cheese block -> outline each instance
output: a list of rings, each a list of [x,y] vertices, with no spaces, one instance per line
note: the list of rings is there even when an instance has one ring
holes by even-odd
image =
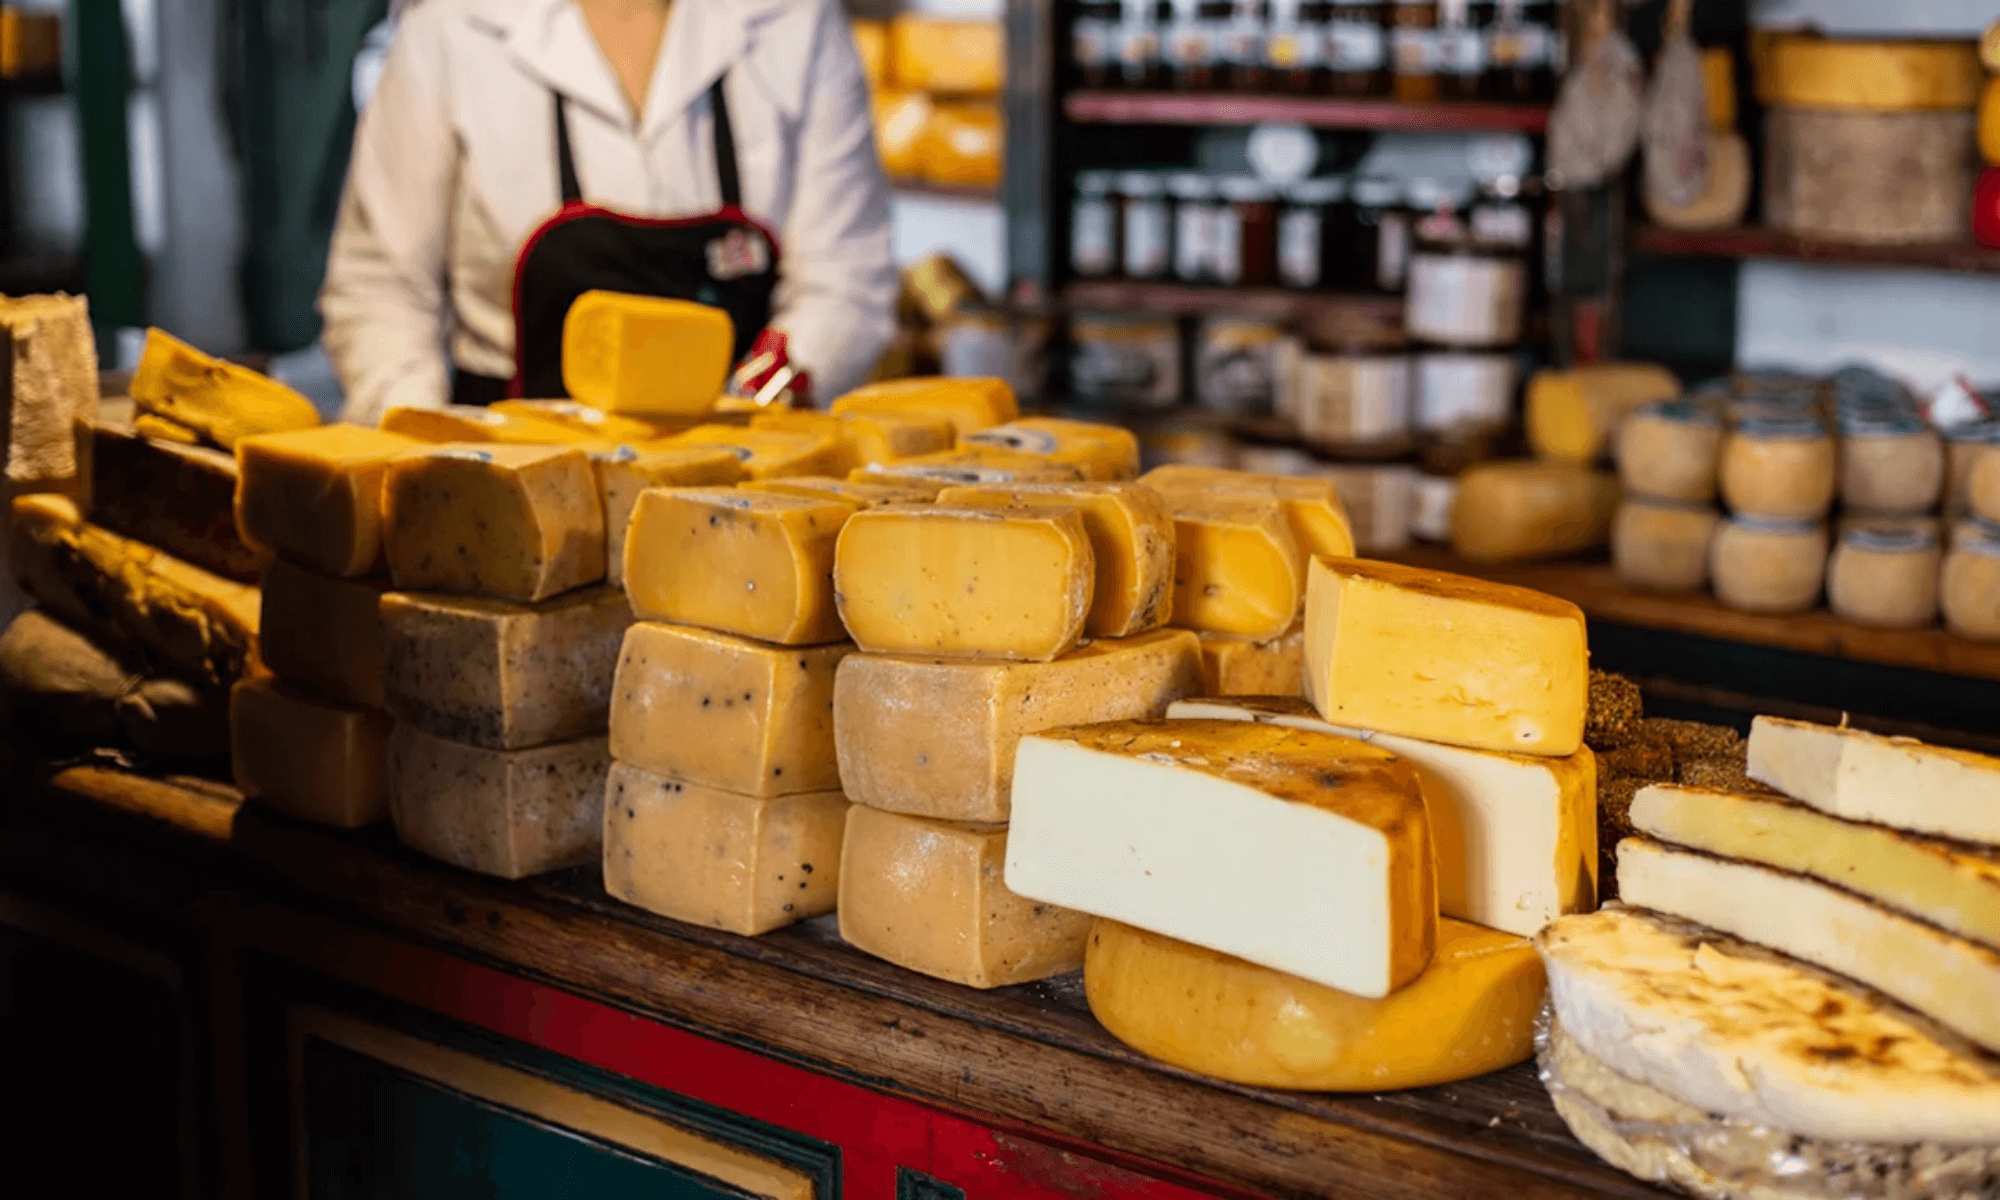
[[[769,431],[833,442],[836,451],[819,471],[832,476],[844,476],[863,464],[850,429],[844,420],[828,412],[805,409],[776,408],[753,412],[748,419],[747,428],[754,431]]]
[[[840,416],[820,411],[785,410],[757,414],[751,418],[751,427],[827,433],[841,441],[847,449],[852,468],[888,464],[906,458],[949,450],[956,440],[952,420],[939,414],[851,412]]]
[[[885,21],[855,18],[848,22],[862,67],[863,74],[872,92],[881,89],[887,80],[888,42],[887,25]]]
[[[1530,444],[1538,457],[1568,462],[1587,463],[1595,461],[1613,446],[1621,425],[1632,412],[1644,406],[1676,398],[1681,393],[1678,378],[1664,367],[1646,363],[1599,363],[1564,369],[1543,369],[1530,380],[1525,399],[1525,423]]]
[[[1186,631],[1162,630],[1126,639],[1097,639],[1047,663],[885,657],[860,653],[843,659],[835,681],[834,718],[841,782],[850,799],[876,808],[958,821],[1001,822],[1008,818],[1016,746],[1022,736],[1058,726],[1161,716],[1172,701],[1199,693],[1201,684],[1196,640]]]
[[[1928,745],[1917,740],[1760,715],[1753,720],[1748,747],[1748,768],[1751,778],[1834,816],[2000,847],[2000,759],[1962,750]]]
[[[1302,623],[1279,638],[1261,641],[1209,633],[1199,634],[1204,695],[1213,696],[1298,696],[1302,693],[1304,634]]]
[[[297,819],[344,829],[363,828],[388,817],[387,756],[390,723],[379,711],[319,701],[281,682],[265,677],[240,680],[230,692],[231,750],[235,781],[244,795]]]
[[[89,486],[88,516],[94,524],[165,550],[201,568],[240,582],[255,582],[265,556],[239,533],[235,512],[239,475],[236,459],[212,448],[153,441],[120,424],[79,422],[75,433]]]
[[[1451,512],[1451,540],[1454,553],[1472,562],[1507,563],[1577,554],[1606,544],[1621,491],[1612,475],[1568,462],[1521,461],[1483,463],[1460,473]]]
[[[593,290],[574,300],[563,323],[562,383],[571,397],[605,413],[657,415],[692,414],[709,411],[722,391],[731,365],[735,333],[733,323],[722,309],[689,301]],[[761,238],[753,240],[760,251],[766,249]]]
[[[858,949],[923,974],[980,989],[1009,986],[1075,970],[1082,965],[1090,917],[1018,896],[1002,881],[1010,834],[1006,827],[978,826],[885,812],[855,803],[848,811],[840,869],[838,905],[840,935]]]
[[[785,645],[837,642],[845,637],[835,603],[833,576],[836,540],[855,508],[848,502],[724,488],[675,488],[647,490],[635,506],[626,544],[625,585],[635,613],[643,619],[699,626]]]
[[[4,455],[4,478],[10,492],[51,490],[84,474],[79,459],[74,426],[96,420],[99,402],[98,363],[86,298],[56,295],[0,299],[0,348],[6,355],[0,369],[0,455]]]
[[[1104,481],[1129,480],[1138,475],[1139,455],[1137,439],[1129,430],[1113,425],[1055,418],[1027,418],[971,433],[959,439],[960,448],[988,447],[1041,456],[1076,466],[1085,480]]]
[[[797,648],[779,646],[686,626],[641,621],[627,630],[617,664],[610,711],[610,742],[613,758],[688,783],[756,797],[839,790],[840,780],[835,754],[834,693],[836,668],[854,647],[847,643]]]
[[[132,426],[135,433],[149,440],[177,445],[200,446],[203,442],[202,435],[194,429],[151,413],[142,413],[135,414],[132,420]]]
[[[1872,41],[1833,39],[1809,35],[1780,36],[1770,47],[1757,75],[1759,98],[1768,105],[1881,112],[1945,111],[1972,109],[1976,102],[1983,75],[1972,41]]]
[[[399,589],[449,592],[528,602],[597,582],[605,577],[604,514],[589,456],[576,448],[493,445],[442,446],[392,460],[383,479],[384,539],[390,572]]]
[[[623,445],[591,454],[605,519],[605,548],[608,582],[623,587],[626,537],[639,494],[647,488],[721,485],[734,483],[746,477],[740,458],[728,447],[649,447],[642,449]]]
[[[1709,505],[1657,502],[1633,496],[1619,505],[1612,527],[1612,562],[1618,579],[1632,587],[1661,592],[1696,592],[1707,584],[1709,552],[1721,518]]]
[[[757,798],[695,784],[614,760],[607,779],[604,812],[603,888],[613,897],[671,919],[750,936],[833,911],[839,890],[841,846],[849,804],[837,790]]]
[[[598,440],[594,435],[583,433],[555,421],[493,408],[464,405],[448,405],[438,408],[390,407],[378,422],[381,430],[428,443],[491,442],[526,445],[556,445]]]
[[[1012,388],[1002,379],[990,377],[941,377],[931,376],[871,383],[848,393],[832,402],[831,411],[837,415],[878,413],[943,417],[952,421],[955,437],[1016,420],[1020,416]]]
[[[1306,694],[1330,723],[1469,747],[1548,757],[1566,757],[1581,747],[1587,685],[1587,654],[1583,613],[1571,603],[1530,590],[1387,563],[1321,558],[1311,565],[1306,610]]]
[[[984,657],[1048,662],[1076,646],[1092,603],[1095,559],[1079,510],[1072,508],[982,508],[929,505],[889,505],[856,512],[839,534],[833,585],[841,619],[857,646],[870,653]]]
[[[453,740],[502,750],[536,746],[606,729],[615,667],[632,614],[623,594],[609,587],[578,590],[531,606],[471,597],[389,593],[380,605],[384,632],[384,707],[396,720]]]
[[[461,868],[506,879],[518,879],[548,871],[595,862],[601,855],[604,796],[610,762],[604,737],[588,737],[520,750],[496,750],[450,741],[398,723],[389,738],[389,809],[399,841],[415,850]]]
[[[983,95],[998,95],[1003,78],[1004,37],[998,21],[955,20],[904,13],[888,23],[888,76],[899,87],[935,93]]]
[[[2000,952],[1942,931],[1815,880],[1754,865],[1680,850],[1645,838],[1628,838],[1618,845],[1618,882],[1624,902],[1693,921],[1851,978],[1912,1007],[1989,1050],[2000,1050],[2000,1007],[1991,1002],[2000,992]]]
[[[701,425],[671,439],[671,445],[687,447],[727,447],[737,453],[747,478],[764,479],[803,475],[823,475],[836,472],[843,467],[847,452],[838,440],[825,434],[766,428],[762,429],[725,425]]]
[[[365,427],[338,424],[297,431],[260,435],[239,440],[235,451],[242,482],[235,500],[236,519],[245,542],[326,574],[348,578],[373,573],[383,566],[383,482],[389,460],[423,447],[417,440]]]
[[[321,423],[318,411],[309,400],[287,386],[258,372],[210,357],[156,328],[148,329],[145,347],[129,386],[129,395],[140,411],[156,415],[192,429],[223,448],[233,450],[239,438],[257,434],[314,427]]]
[[[996,188],[1001,184],[1004,147],[1004,125],[1001,105],[994,101],[978,100],[934,103],[915,148],[919,173],[927,181],[938,184],[972,187]]]
[[[650,442],[680,431],[672,421],[646,420],[607,413],[581,402],[565,399],[521,400],[496,401],[487,411],[505,416],[525,418],[534,422],[556,425],[584,438],[629,444]]]
[[[1329,724],[1301,700],[1272,696],[1177,701],[1167,712],[1171,719],[1251,721],[1351,738],[1395,755],[1415,769],[1420,779],[1435,850],[1439,911],[1444,915],[1527,937],[1558,916],[1594,908],[1598,865],[1597,770],[1593,753],[1586,748],[1564,758],[1536,757],[1457,747]]]
[[[1047,508],[1075,507],[1081,516],[1096,564],[1091,606],[1085,630],[1092,637],[1127,637],[1165,624],[1171,609],[1175,535],[1173,519],[1156,491],[1135,483],[1097,482],[1092,483],[951,487],[937,494],[941,505]]]
[[[1273,499],[1224,494],[1207,499],[1169,495],[1175,521],[1175,555],[1172,623],[1186,628],[1261,641],[1280,636],[1295,623],[1303,594],[1306,555],[1295,538],[1280,503]]]
[[[1511,1066],[1532,1055],[1535,1018],[1546,996],[1544,972],[1532,944],[1518,937],[1451,920],[1440,921],[1435,958],[1416,980],[1385,998],[1364,998],[1114,921],[1098,920],[1092,928],[1083,975],[1091,1012],[1114,1036],[1140,1052],[1176,1067],[1236,1083],[1297,1090],[1377,1092],[1454,1082]]]
[[[1081,481],[1084,473],[1077,466],[1041,456],[1002,448],[975,446],[914,456],[852,472],[855,478],[902,477],[934,479],[947,484],[963,485]]]
[[[318,574],[280,559],[272,562],[262,581],[259,644],[263,662],[276,675],[344,704],[380,709],[384,702],[384,629],[381,609],[388,582],[385,578],[346,579]]]
[[[935,499],[938,493],[933,488],[883,477],[876,481],[865,478],[840,479],[822,476],[802,476],[785,479],[753,481],[740,486],[745,490],[767,492],[786,495],[837,500],[848,503],[857,509],[884,504],[908,504],[925,503]]]
[[[1309,555],[1353,556],[1356,547],[1348,512],[1334,477],[1264,474],[1174,463],[1148,472],[1140,481],[1163,493],[1171,507],[1179,507],[1184,497],[1199,502],[1213,497],[1238,496],[1278,499],[1299,546]]]
[[[229,752],[228,695],[194,687],[172,677],[147,675],[148,666],[139,655],[96,641],[35,608],[17,615],[0,634],[0,722],[19,745],[34,745],[46,755],[58,749],[44,738],[84,738],[94,747],[120,735],[141,751],[166,756],[205,757]]]

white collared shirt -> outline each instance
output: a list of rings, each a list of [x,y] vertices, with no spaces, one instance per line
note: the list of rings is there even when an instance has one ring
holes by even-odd
[[[679,0],[673,6],[643,112],[636,122],[614,74],[572,0],[426,0],[405,15],[356,134],[350,170],[320,298],[324,344],[347,393],[343,419],[373,425],[389,406],[439,407],[449,398],[449,358],[468,371],[504,377],[513,375],[512,271],[525,238],[560,207],[552,93],[565,94],[577,172],[587,202],[644,217],[695,215],[721,207],[707,88],[724,78],[746,212],[777,231],[782,258],[772,324],[788,334],[794,363],[812,372],[821,403],[861,382],[892,335],[897,278],[891,257],[889,191],[875,151],[867,88],[845,19],[834,0]]]

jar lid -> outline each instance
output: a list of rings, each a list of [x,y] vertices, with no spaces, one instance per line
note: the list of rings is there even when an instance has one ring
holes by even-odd
[[[1213,198],[1216,192],[1215,181],[1207,175],[1191,172],[1177,172],[1167,177],[1166,186],[1169,193],[1178,200],[1207,200]]]
[[[1117,175],[1114,171],[1099,169],[1080,171],[1075,177],[1075,188],[1077,192],[1090,195],[1106,195],[1115,189]]]
[[[1117,189],[1126,196],[1144,198],[1156,197],[1163,194],[1165,182],[1161,174],[1149,171],[1125,171],[1117,175]]]
[[[1857,550],[1882,553],[1916,553],[1932,551],[1938,546],[1938,535],[1927,523],[1911,522],[1881,523],[1858,523],[1849,527],[1841,536],[1841,544]]]
[[[1748,532],[1760,534],[1792,536],[1814,534],[1824,536],[1824,526],[1820,521],[1813,519],[1788,519],[1746,514],[1733,514],[1727,522]]]
[[[1638,414],[1673,423],[1696,425],[1713,428],[1721,423],[1713,409],[1685,400],[1674,400],[1645,405],[1639,410]]]
[[[1285,190],[1285,197],[1288,202],[1299,205],[1322,205],[1336,203],[1344,199],[1349,191],[1347,177],[1334,176],[1310,178],[1293,183]]]
[[[1268,202],[1277,200],[1278,190],[1274,185],[1252,176],[1226,176],[1219,181],[1218,191],[1223,199],[1232,202]]]
[[[1989,555],[2000,556],[2000,525],[1968,514],[1955,526],[1951,549],[1958,550],[1970,550]]]
[[[1743,417],[1736,430],[1739,434],[1751,438],[1777,440],[1815,440],[1828,436],[1824,422],[1814,415],[1761,412]]]
[[[1402,198],[1404,189],[1400,181],[1392,178],[1376,176],[1367,176],[1353,180],[1350,191],[1357,203],[1371,207],[1384,207],[1394,205]]]
[[[1907,437],[1924,435],[1930,432],[1930,426],[1918,416],[1896,409],[1874,409],[1862,412],[1843,412],[1840,418],[1841,431],[1845,436],[1860,438]]]

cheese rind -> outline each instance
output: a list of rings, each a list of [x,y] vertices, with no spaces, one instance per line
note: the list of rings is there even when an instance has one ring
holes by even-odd
[[[600,854],[606,777],[610,764],[604,737],[592,737],[518,750],[493,750],[438,738],[407,725],[397,723],[389,739],[390,812],[399,840],[413,849],[465,869],[511,880],[597,860]]]
[[[1347,738],[1256,723],[1184,720],[1116,722],[1043,732],[1021,739],[1015,771],[1006,882],[1018,894],[1131,924],[1358,995],[1378,998],[1415,978],[1433,957],[1438,910],[1430,830],[1417,772],[1392,754]]]
[[[1086,481],[1132,480],[1137,474],[1140,460],[1137,438],[1128,430],[1118,426],[1057,418],[1025,418],[965,435],[958,440],[961,448],[995,448],[1036,455],[1077,467]]]
[[[596,439],[592,436],[556,422],[524,414],[468,405],[448,405],[438,408],[390,407],[382,416],[378,429],[432,444],[497,442],[518,445],[565,445]]]
[[[1199,634],[1204,694],[1211,696],[1261,697],[1298,696],[1303,692],[1303,625],[1297,625],[1280,638],[1262,641],[1205,633]]]
[[[1834,816],[2000,847],[2000,759],[1963,750],[1929,745],[1916,740],[1760,715],[1753,720],[1748,748],[1749,777]]]
[[[386,579],[345,579],[318,574],[279,559],[266,570],[261,589],[260,650],[265,665],[276,674],[346,704],[376,709],[384,705],[384,631],[381,611]]]
[[[850,503],[725,488],[678,488],[647,490],[635,506],[626,545],[625,586],[635,612],[641,618],[703,627],[787,646],[841,641],[845,635],[836,607],[833,577],[837,538],[855,509]]]
[[[574,448],[491,445],[435,448],[392,460],[384,477],[384,539],[390,571],[399,589],[476,595],[522,602],[537,601],[605,578],[604,516],[589,456]]]
[[[1547,993],[1543,970],[1532,944],[1521,938],[1448,919],[1440,923],[1436,956],[1413,982],[1383,999],[1367,999],[1114,921],[1100,920],[1093,927],[1085,962],[1085,986],[1092,1013],[1113,1035],[1140,1052],[1186,1070],[1247,1085],[1317,1091],[1382,1091],[1454,1082],[1511,1066],[1532,1055],[1534,1021]]]
[[[837,899],[841,848],[849,804],[838,791],[807,792],[771,798],[752,797],[694,784],[614,760],[607,777],[604,813],[604,888],[613,897],[669,918],[752,937],[833,910]]]
[[[0,299],[0,402],[0,456],[4,456],[4,479],[10,490],[49,490],[84,473],[73,428],[96,421],[99,402],[98,361],[86,298],[59,294]]]
[[[74,433],[89,480],[87,508],[90,521],[111,531],[154,546],[206,570],[242,582],[255,582],[267,554],[247,543],[238,528],[235,511],[240,475],[236,459],[214,448],[155,441],[117,424],[79,422]]]
[[[377,711],[321,702],[268,677],[240,680],[230,692],[231,754],[236,784],[246,795],[300,820],[346,829],[362,828],[387,818],[386,754],[391,724]]]
[[[831,410],[835,415],[864,414],[917,415],[950,419],[957,436],[1015,420],[1020,413],[1011,387],[1003,379],[988,377],[921,377],[868,384],[832,401]]]
[[[1175,524],[1175,555],[1172,623],[1185,628],[1257,640],[1274,639],[1287,631],[1297,618],[1305,584],[1305,558],[1277,500],[1224,496],[1207,500],[1171,499]]]
[[[1160,491],[1171,507],[1180,508],[1184,500],[1199,503],[1209,497],[1236,496],[1279,500],[1297,542],[1306,555],[1352,556],[1356,551],[1351,519],[1332,476],[1290,476],[1177,464],[1159,467],[1143,476],[1139,481]]]
[[[139,409],[195,430],[222,447],[233,450],[239,439],[256,434],[310,428],[321,424],[317,409],[303,395],[265,375],[209,356],[153,327],[148,330],[144,351],[129,386],[129,394]]]
[[[235,516],[244,541],[330,576],[353,577],[374,573],[383,567],[382,508],[383,479],[390,459],[422,447],[415,439],[358,426],[339,424],[296,431],[241,438],[235,450],[241,479],[235,498]]]
[[[740,457],[729,447],[636,448],[621,445],[615,449],[591,453],[605,519],[605,549],[608,581],[615,586],[624,586],[625,543],[633,511],[641,492],[648,488],[724,485],[736,483],[746,477]]]
[[[723,309],[689,301],[592,290],[574,300],[564,319],[562,369],[564,387],[571,396],[603,412],[618,414],[678,414],[706,412],[713,407],[727,378],[734,344],[734,324]]]

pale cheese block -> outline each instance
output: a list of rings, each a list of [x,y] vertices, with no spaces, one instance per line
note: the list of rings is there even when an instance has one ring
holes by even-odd
[[[79,422],[76,429],[77,448],[88,484],[86,505],[91,523],[154,546],[203,569],[240,582],[254,583],[269,553],[250,544],[239,530],[235,509],[240,475],[236,458],[210,447],[166,442],[145,438],[131,428],[109,422]]]
[[[1989,1050],[2000,1051],[2000,959],[2000,952],[1942,931],[1815,880],[1737,861],[1708,857],[1635,836],[1619,843],[1618,878],[1621,900],[1699,923],[1849,977],[1913,1008]]]
[[[384,632],[384,707],[395,719],[441,737],[494,749],[518,749],[600,732],[606,729],[616,662],[633,613],[617,589],[600,587],[576,591],[531,605],[467,597],[389,592],[380,605]]]
[[[262,581],[259,644],[263,663],[278,676],[345,704],[379,709],[384,703],[384,629],[381,608],[388,583],[385,578],[349,579],[323,575],[278,559],[267,570]]]
[[[1438,900],[1430,827],[1417,771],[1391,753],[1334,735],[1238,721],[1115,722],[1048,731],[1023,738],[1016,755],[1006,881],[1017,894],[1136,926],[1360,996],[1379,998],[1414,979],[1431,960],[1437,936]]]
[[[1535,1019],[1546,996],[1545,974],[1532,944],[1522,938],[1452,920],[1440,921],[1436,956],[1413,982],[1382,999],[1364,998],[1114,921],[1098,920],[1092,929],[1083,971],[1091,1013],[1119,1040],[1151,1057],[1199,1074],[1253,1086],[1316,1091],[1376,1092],[1456,1082],[1514,1065],[1532,1055]]]
[[[595,436],[541,416],[468,405],[448,405],[437,408],[389,407],[379,421],[380,430],[432,444],[495,442],[522,445],[565,445],[599,440]]]
[[[1833,816],[2000,847],[2000,759],[1963,750],[1929,745],[1916,740],[1760,715],[1753,720],[1748,746],[1749,777]]]
[[[383,480],[384,539],[390,573],[399,589],[467,594],[531,603],[605,578],[604,514],[589,456],[577,448],[493,445],[441,446],[391,460]]]
[[[640,493],[651,487],[717,486],[736,483],[746,477],[740,457],[729,447],[634,447],[622,445],[610,450],[591,453],[604,513],[607,580],[614,586],[624,586],[625,541]]]
[[[637,444],[650,442],[677,432],[673,421],[647,420],[608,413],[576,400],[560,399],[519,399],[497,401],[487,411],[506,416],[524,417],[532,421],[557,425],[585,438],[616,443]]]
[[[1251,472],[1184,464],[1169,464],[1146,473],[1139,481],[1164,494],[1171,507],[1178,507],[1183,498],[1198,500],[1210,497],[1241,496],[1279,500],[1298,546],[1308,555],[1352,556],[1355,552],[1354,532],[1346,504],[1333,476],[1300,476]]]
[[[1077,508],[986,508],[890,504],[854,513],[839,534],[833,585],[841,619],[856,645],[869,653],[983,657],[1046,662],[1073,648],[1081,638],[1092,599],[1096,560]]]
[[[980,826],[892,813],[853,803],[848,810],[839,875],[838,913],[841,936],[860,950],[923,974],[980,989],[1010,986],[1076,970],[1082,965],[1091,917],[1013,894],[1002,879],[1010,835],[1006,826]]]
[[[856,508],[848,502],[717,487],[654,489],[642,493],[634,509],[625,549],[625,587],[637,617],[698,626],[787,646],[839,642],[846,637],[836,606],[833,576],[837,538]]]
[[[98,362],[86,298],[58,295],[0,298],[0,349],[6,355],[0,377],[0,454],[4,454],[4,477],[9,491],[48,491],[83,474],[74,430],[77,424],[96,421],[99,403]]]
[[[887,477],[936,480],[947,485],[1022,484],[1079,481],[1084,478],[1083,470],[1076,465],[1040,455],[991,446],[969,446],[950,450],[918,455],[855,470],[849,477],[860,479]]]
[[[834,910],[839,889],[841,848],[849,804],[837,789],[759,798],[704,786],[614,760],[606,781],[603,841],[603,881],[606,892],[617,899],[669,918],[750,937]]]
[[[722,391],[730,368],[734,342],[734,324],[723,309],[690,301],[592,290],[576,298],[563,321],[562,383],[571,397],[605,413],[659,415],[694,414],[710,411]]]
[[[825,476],[800,476],[784,479],[752,481],[740,486],[745,490],[814,498],[836,499],[852,504],[856,509],[886,504],[907,504],[926,503],[936,498],[938,492],[933,488],[883,477],[873,481],[867,478],[837,478]]]
[[[625,634],[612,687],[609,729],[613,758],[688,783],[753,797],[839,790],[840,780],[835,749],[835,674],[840,663],[854,648],[847,643],[807,647],[784,647],[696,628],[648,621],[634,624]]]
[[[604,795],[610,761],[604,737],[589,737],[519,750],[495,750],[442,739],[403,724],[396,724],[389,739],[389,809],[398,838],[410,848],[461,868],[511,880],[597,861],[601,855]]]
[[[675,436],[668,444],[685,447],[728,447],[738,455],[745,475],[752,479],[767,479],[803,475],[823,475],[838,472],[845,464],[848,454],[840,440],[823,433],[810,433],[793,430],[724,425],[701,425]]]
[[[148,329],[144,350],[130,383],[128,393],[140,411],[156,415],[196,431],[225,450],[233,450],[239,439],[256,434],[317,427],[321,422],[316,407],[302,395],[278,381],[247,368],[210,357],[156,328]]]
[[[1047,663],[885,657],[858,653],[841,660],[834,691],[834,724],[842,786],[851,800],[881,809],[957,821],[1000,822],[1008,820],[1016,748],[1022,736],[1059,726],[1162,716],[1172,702],[1202,691],[1196,637],[1186,631],[1160,630],[1126,639],[1097,639]]]
[[[968,434],[959,439],[960,448],[988,447],[1042,456],[1077,467],[1087,481],[1131,480],[1138,474],[1139,450],[1136,435],[1119,426],[1057,418],[1026,418]]]
[[[1298,696],[1302,694],[1304,665],[1304,631],[1302,623],[1278,638],[1260,641],[1209,633],[1199,634],[1204,694],[1211,696]]]
[[[933,376],[885,381],[866,385],[832,401],[831,410],[835,415],[866,414],[914,415],[950,419],[956,437],[1012,421],[1020,415],[1012,388],[1005,380],[992,377],[937,377]]]
[[[231,751],[235,780],[243,794],[297,819],[344,829],[356,829],[380,822],[388,816],[387,753],[390,723],[379,711],[324,702],[269,677],[240,680],[230,692]]]
[[[1306,695],[1330,723],[1473,748],[1564,758],[1581,748],[1588,674],[1584,616],[1573,604],[1532,590],[1387,563],[1319,558],[1311,564],[1305,619]]]
[[[1642,406],[1675,398],[1681,391],[1678,378],[1664,367],[1646,363],[1597,363],[1565,369],[1543,369],[1530,380],[1526,393],[1524,421],[1530,444],[1539,458],[1589,464],[1611,449],[1625,419]]]
[[[1166,624],[1172,606],[1175,528],[1172,516],[1155,490],[1129,481],[947,488],[936,495],[938,504],[987,507],[1077,508],[1096,561],[1092,600],[1085,627],[1091,637],[1130,637]]]
[[[1612,530],[1612,562],[1619,581],[1637,588],[1662,592],[1688,592],[1701,590],[1707,583],[1710,549],[1721,520],[1719,512],[1706,505],[1655,501],[1630,496],[1621,503],[1614,518]]]
[[[1829,610],[1844,620],[1879,628],[1912,629],[1930,626],[1936,622],[1942,553],[1934,533],[1898,530],[1882,525],[1871,526],[1856,524],[1840,537],[1827,564],[1826,590]]]
[[[1175,558],[1171,623],[1186,628],[1255,640],[1269,640],[1283,635],[1296,621],[1304,594],[1306,557],[1277,499],[1225,494],[1204,498],[1169,494],[1175,522]]]
[[[383,482],[390,460],[423,447],[416,439],[360,426],[339,424],[239,439],[235,450],[241,480],[235,498],[235,519],[245,542],[321,573],[341,577],[355,577],[379,572],[383,565]]]
[[[1450,517],[1451,544],[1456,555],[1477,563],[1506,563],[1576,554],[1603,546],[1608,540],[1620,497],[1619,485],[1612,475],[1570,462],[1521,461],[1481,463],[1459,474]]]
[[[1777,38],[1759,65],[1757,81],[1759,97],[1765,104],[1827,109],[1855,109],[1876,112],[1953,111],[1974,108],[1983,76],[1973,41],[1873,41],[1826,38],[1812,35],[1790,35]]]

